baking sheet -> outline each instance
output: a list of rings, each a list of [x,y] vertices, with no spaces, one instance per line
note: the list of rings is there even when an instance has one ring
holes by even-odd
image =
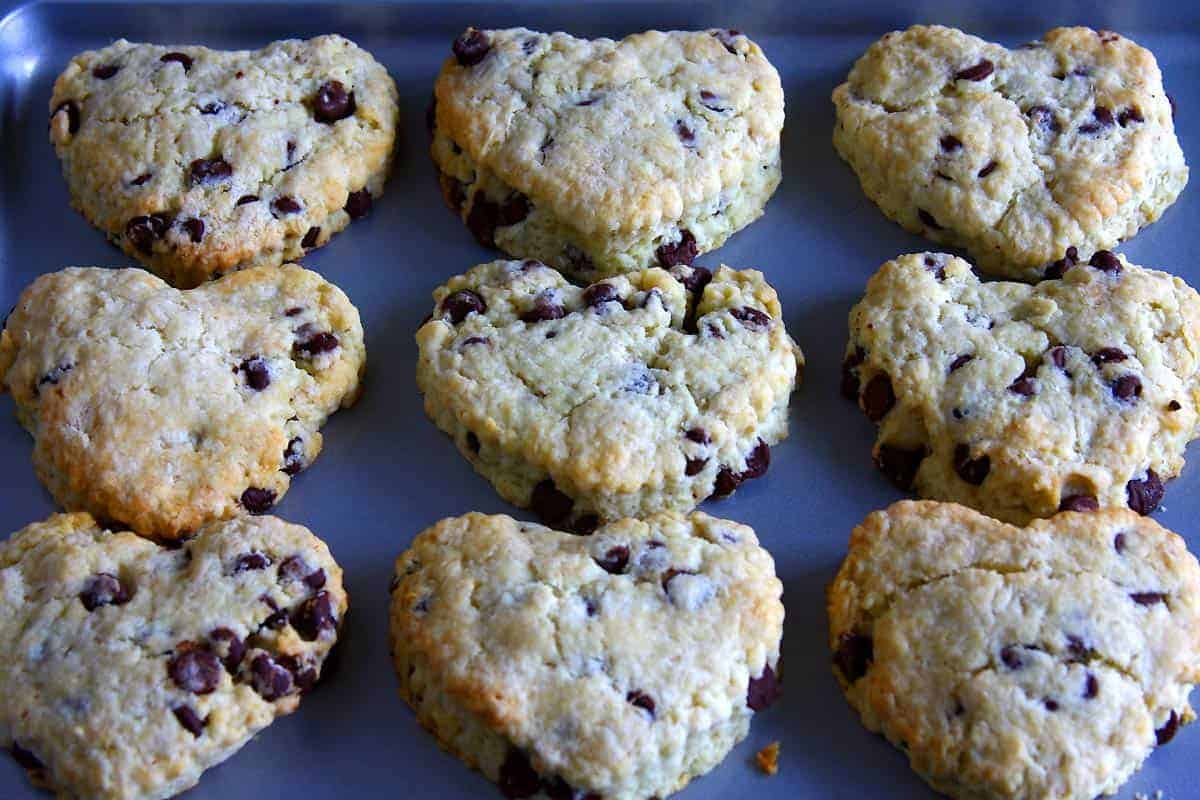
[[[188,797],[198,800],[268,798],[500,797],[494,787],[437,747],[398,697],[387,651],[387,588],[393,561],[417,532],[438,519],[472,510],[532,517],[505,504],[425,417],[416,388],[414,331],[430,308],[430,292],[446,278],[496,256],[480,248],[441,202],[427,151],[424,112],[434,77],[454,35],[467,25],[567,30],[575,35],[616,37],[647,28],[737,27],[757,40],[780,71],[787,95],[783,183],[763,219],[697,263],[762,268],[781,295],[787,325],[809,359],[804,381],[792,402],[790,438],[774,448],[770,473],[704,510],[752,525],[774,556],[785,587],[785,694],[779,704],[756,718],[749,737],[715,771],[693,783],[681,797],[698,800],[751,793],[760,798],[928,798],[933,796],[890,745],[865,731],[842,698],[828,667],[824,589],[839,565],[850,530],[864,515],[901,497],[869,463],[874,428],[836,389],[849,309],[880,262],[930,245],[888,221],[868,202],[830,145],[833,115],[829,94],[868,44],[886,31],[917,22],[941,22],[1012,46],[1063,23],[1113,28],[1155,51],[1178,107],[1177,125],[1186,155],[1200,155],[1200,5],[1163,2],[1088,4],[1045,2],[1029,12],[991,3],[931,1],[845,6],[768,1],[733,4],[687,2],[296,4],[272,3],[36,4],[15,9],[0,25],[0,312],[39,274],[70,265],[134,265],[69,208],[68,194],[46,134],[47,106],[53,79],[75,52],[117,39],[252,49],[275,39],[341,32],[372,52],[398,81],[404,115],[394,175],[372,215],[303,260],[345,290],[361,311],[368,338],[369,375],[362,401],[327,424],[324,451],[312,469],[298,477],[276,512],[325,538],[344,568],[352,607],[340,647],[340,664],[292,716],[278,721],[226,763],[208,772]],[[57,510],[29,467],[31,444],[4,397],[0,402],[0,537]],[[1200,226],[1200,187],[1192,186],[1163,218],[1121,249],[1135,263],[1168,269],[1200,287],[1200,267],[1190,257],[1190,238]],[[1172,800],[1198,795],[1189,768],[1200,754],[1200,726],[1193,726],[1150,759],[1119,796],[1159,791]],[[1200,549],[1200,462],[1171,484],[1158,519]],[[39,798],[12,761],[0,758],[0,798]],[[780,774],[767,779],[750,764],[756,748],[781,740]]]

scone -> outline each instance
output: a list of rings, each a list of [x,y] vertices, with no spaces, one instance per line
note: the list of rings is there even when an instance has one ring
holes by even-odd
[[[661,510],[687,512],[707,497],[730,495],[743,481],[763,475],[770,464],[770,447],[786,436],[788,403],[803,356],[786,332],[777,295],[758,271],[676,267],[677,278],[658,267],[623,275],[582,288],[570,284],[556,270],[534,261],[498,261],[478,266],[435,290],[433,314],[417,333],[419,352],[417,379],[429,417],[456,442],[460,451],[508,502],[535,510],[548,524],[586,534],[602,521],[641,516]]]
[[[268,512],[286,492],[292,476],[309,466],[323,447],[319,429],[329,415],[356,400],[366,355],[358,311],[338,288],[297,265],[249,268],[193,290],[178,291],[141,269],[73,268],[42,276],[23,292],[0,337],[0,391],[12,394],[20,422],[34,436],[34,463],[38,476],[62,506],[126,526],[143,535],[167,539],[183,537],[209,520]]]
[[[1173,109],[1153,54],[1119,34],[1080,27],[1053,29],[1042,39],[1012,50],[942,26],[914,26],[906,31],[889,33],[871,46],[832,95],[837,114],[833,145],[858,175],[864,191],[890,219],[937,242],[967,249],[985,272],[1003,277],[1034,281],[1072,248],[1083,261],[1152,223],[1174,202],[1187,182],[1188,170],[1174,130]]]
[[[398,91],[386,71],[370,54],[338,35],[276,42],[258,51],[218,51],[196,46],[164,46],[117,41],[108,47],[76,56],[56,81],[51,102],[50,137],[62,162],[73,205],[117,245],[177,287],[190,288],[232,269],[254,265],[279,265],[322,245],[351,222],[366,215],[381,192],[390,167],[398,117]]]
[[[1145,515],[1155,510],[1164,495],[1163,482],[1182,471],[1186,443],[1197,436],[1200,358],[1200,297],[1181,278],[1132,265],[1108,251],[1098,251],[1087,264],[1068,265],[1062,278],[1038,283],[980,282],[965,261],[946,254],[909,254],[884,264],[868,283],[866,295],[850,312],[850,338],[843,367],[842,389],[879,428],[874,463],[899,487],[933,499],[956,501],[1008,522],[1022,523],[1063,510],[1127,507]]]
[[[402,696],[444,747],[497,783],[505,797],[640,799],[669,795],[716,766],[748,732],[751,718],[779,696],[779,652],[784,610],[773,561],[748,527],[697,513],[687,516],[664,514],[615,522],[585,538],[500,516],[473,514],[444,520],[420,534],[396,564],[391,603],[391,642]]]
[[[129,532],[106,531],[86,513],[57,515],[19,531],[0,546],[0,744],[11,753],[36,784],[67,797],[143,800],[171,797],[195,785],[204,771],[228,758],[277,717],[291,713],[318,680],[348,606],[341,571],[324,544],[305,528],[272,517],[244,518],[209,524],[181,547],[168,549]]]
[[[911,767],[938,791],[960,800],[1086,800],[1115,793],[1157,745],[1165,744],[1195,716],[1187,697],[1200,678],[1200,568],[1181,537],[1127,510],[1105,510],[1094,514],[1064,513],[1022,529],[1000,523],[956,504],[904,501],[871,515],[852,534],[849,553],[828,593],[831,649],[836,678],[867,729],[883,734],[908,755]]]
[[[620,40],[575,38],[564,33],[545,34],[523,29],[469,30],[457,38],[437,80],[431,113],[432,155],[446,202],[463,220],[479,242],[519,258],[536,258],[584,282],[653,266],[691,264],[696,255],[719,247],[731,234],[756,220],[781,179],[780,136],[784,120],[784,98],[779,76],[756,44],[736,31],[644,32]]]

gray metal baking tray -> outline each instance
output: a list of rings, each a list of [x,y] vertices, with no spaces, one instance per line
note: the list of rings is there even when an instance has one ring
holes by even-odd
[[[339,31],[373,52],[397,80],[405,109],[395,171],[374,214],[304,260],[343,288],[360,308],[368,336],[369,376],[362,402],[332,418],[319,462],[297,479],[276,513],[308,526],[329,543],[346,571],[352,606],[336,672],[292,716],[277,722],[223,765],[209,771],[189,798],[286,798],[499,797],[495,789],[438,747],[417,725],[395,691],[386,638],[387,587],[393,560],[418,531],[440,518],[473,510],[529,516],[506,505],[424,416],[416,388],[414,331],[430,308],[430,293],[444,278],[491,258],[441,204],[427,152],[424,111],[435,75],[453,37],[467,25],[531,28],[616,37],[647,28],[739,27],[760,42],[783,76],[787,97],[783,183],[762,220],[698,263],[761,267],[780,292],[788,326],[809,359],[804,383],[793,399],[791,436],[774,450],[770,473],[706,510],[753,525],[773,555],[786,588],[785,694],[718,769],[693,783],[681,796],[697,800],[751,793],[762,798],[927,798],[933,796],[892,747],[864,730],[841,696],[828,668],[824,588],[837,570],[852,525],[900,496],[869,464],[874,427],[836,391],[848,310],[882,260],[929,246],[882,217],[829,145],[833,117],[829,94],[865,47],[884,32],[916,22],[940,22],[1013,45],[1060,24],[1085,24],[1119,30],[1155,51],[1178,106],[1177,124],[1186,154],[1200,159],[1200,4],[1179,2],[1041,3],[1032,8],[970,0],[876,0],[854,6],[765,0],[737,4],[676,2],[557,4],[548,2],[340,3],[38,3],[17,8],[1,0],[0,81],[0,308],[7,309],[36,275],[70,265],[132,265],[74,212],[45,131],[52,81],[73,53],[117,39],[253,48],[272,40]],[[0,537],[56,510],[29,467],[31,444],[5,399],[0,400]],[[1190,241],[1200,227],[1200,186],[1192,186],[1163,218],[1121,249],[1136,263],[1172,270],[1200,286]],[[1198,796],[1192,769],[1200,753],[1200,725],[1153,755],[1120,795],[1161,791],[1172,800]],[[1159,520],[1200,548],[1200,455],[1193,447],[1185,474],[1169,486]],[[0,758],[0,798],[38,798],[15,765]],[[750,764],[754,751],[773,740],[782,741],[780,773],[767,779]]]

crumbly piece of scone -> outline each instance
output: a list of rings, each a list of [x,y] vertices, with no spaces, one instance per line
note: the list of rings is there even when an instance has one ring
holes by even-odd
[[[870,515],[852,534],[848,555],[827,595],[835,676],[868,730],[880,732],[908,755],[911,767],[940,792],[964,800],[1051,798],[1085,800],[1116,792],[1157,745],[1164,744],[1195,717],[1187,696],[1200,677],[1200,568],[1181,537],[1130,511],[1112,509],[1093,514],[1065,513],[1020,530],[955,504],[905,501]]]
[[[866,295],[850,312],[850,339],[843,367],[842,392],[880,426],[873,456],[878,467],[899,487],[925,497],[962,503],[1005,521],[1021,523],[1059,511],[1119,507],[1150,514],[1163,498],[1163,482],[1182,471],[1185,445],[1196,436],[1200,398],[1200,296],[1180,278],[1132,265],[1108,251],[1097,251],[1090,264],[1069,267],[1062,278],[1038,283],[981,282],[964,260],[945,254],[909,254],[883,265],[868,283]]]
[[[716,766],[747,733],[752,716],[776,700],[784,609],[772,559],[748,527],[701,514],[654,514],[642,521],[625,518],[585,538],[500,516],[474,514],[444,520],[420,534],[396,564],[391,607],[392,651],[403,697],[443,746],[499,785],[505,797],[594,798],[629,800],[667,796]]]
[[[832,96],[838,114],[833,140],[838,153],[852,166],[868,195],[886,215],[909,230],[942,243],[967,249],[986,272],[1009,278],[1034,280],[1073,246],[1083,261],[1157,219],[1179,196],[1189,175],[1174,129],[1173,110],[1153,54],[1118,34],[1081,27],[1051,29],[1043,39],[1012,50],[942,26],[914,26],[906,31],[889,33],[870,47]]]
[[[389,172],[399,113],[397,89],[384,68],[368,53],[338,35],[275,42],[258,51],[218,51],[196,46],[164,46],[117,41],[108,47],[76,56],[56,81],[51,102],[50,136],[60,157],[74,206],[122,249],[180,288],[189,288],[232,269],[259,264],[279,265],[327,242],[331,236],[368,213]]]
[[[20,422],[35,439],[33,459],[38,476],[61,505],[125,525],[143,535],[168,539],[180,538],[209,520],[267,512],[286,491],[293,475],[310,465],[322,448],[321,426],[331,413],[355,402],[365,362],[363,333],[357,310],[337,287],[298,265],[248,268],[193,290],[179,291],[141,269],[72,268],[40,277],[22,294],[0,337],[0,392],[12,393]]]
[[[690,264],[697,254],[717,248],[733,233],[757,219],[781,179],[780,136],[784,120],[784,98],[779,75],[756,44],[736,31],[644,32],[620,40],[576,38],[564,33],[545,34],[523,29],[481,31],[471,28],[458,38],[437,80],[429,122],[433,141],[431,150],[445,199],[482,244],[515,256],[538,259],[584,281],[658,265]]]
[[[788,403],[803,356],[786,332],[777,295],[758,271],[677,267],[678,279],[659,268],[630,273],[582,288],[570,284],[556,271],[536,261],[498,261],[478,266],[434,291],[434,313],[416,334],[420,352],[417,375],[427,413],[507,501],[536,510],[547,523],[585,533],[600,522],[665,510],[686,512],[709,496],[727,496],[744,480],[761,476],[769,466],[771,446],[786,437]]]
[[[106,531],[86,513],[60,514],[17,532],[0,548],[0,747],[9,750],[35,783],[66,797],[145,800],[171,797],[195,785],[204,771],[228,758],[277,717],[291,713],[318,680],[348,606],[341,571],[324,544],[306,529],[272,517],[236,519],[209,524],[181,547],[168,549],[129,532]]]

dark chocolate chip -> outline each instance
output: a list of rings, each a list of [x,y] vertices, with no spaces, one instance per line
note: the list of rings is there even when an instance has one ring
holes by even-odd
[[[190,218],[181,222],[181,227],[187,234],[190,241],[197,244],[203,240],[205,229],[205,223],[201,220],[197,218]]]
[[[714,483],[714,489],[711,496],[715,498],[721,498],[733,493],[741,482],[739,474],[734,472],[729,466],[722,465],[719,470]]]
[[[129,602],[134,594],[115,576],[108,573],[97,573],[89,581],[79,596],[81,602],[87,611],[91,612],[100,607],[112,605],[122,605]]]
[[[1113,544],[1114,548],[1118,554],[1123,553],[1126,546],[1126,538],[1124,533],[1119,533],[1114,536]]]
[[[355,113],[356,109],[355,95],[352,91],[348,92],[346,88],[340,81],[332,80],[320,85],[313,99],[313,110],[314,118],[319,122],[330,124],[346,118]]]
[[[1131,374],[1120,376],[1112,385],[1111,389],[1115,398],[1121,401],[1131,403],[1136,402],[1142,393],[1142,384],[1139,378]]]
[[[970,484],[978,486],[982,484],[990,472],[990,457],[986,454],[971,459],[971,451],[969,445],[961,444],[956,446],[953,458],[954,469],[961,479]]]
[[[569,518],[574,508],[574,502],[569,496],[558,490],[553,480],[547,478],[536,485],[531,494],[530,507],[536,513],[549,525],[561,524]]]
[[[477,454],[479,453],[481,445],[477,435],[473,432],[468,431],[466,438],[466,443],[468,448],[472,453]]]
[[[553,290],[545,290],[535,297],[531,308],[520,315],[521,321],[532,324],[560,319],[566,316],[566,310],[556,298]]]
[[[1077,264],[1078,252],[1076,247],[1072,246],[1067,248],[1063,258],[1058,260],[1047,266],[1043,276],[1045,279],[1052,280],[1061,279],[1066,271]]]
[[[942,136],[939,142],[941,149],[946,152],[954,152],[959,150],[963,147],[961,140],[954,136],[949,134]]]
[[[1098,681],[1094,674],[1089,672],[1086,677],[1084,687],[1082,694],[1083,698],[1090,700],[1096,698],[1099,690]]]
[[[293,349],[298,356],[312,357],[335,350],[339,345],[339,341],[335,335],[329,332],[321,331],[312,334],[305,339],[296,342]]]
[[[1099,509],[1099,503],[1095,496],[1088,494],[1076,494],[1063,496],[1060,503],[1059,511],[1091,512]]]
[[[301,205],[291,196],[284,195],[275,198],[271,203],[271,207],[272,211],[275,216],[284,216],[294,214],[301,211]]]
[[[685,464],[685,475],[690,477],[698,474],[703,471],[709,459],[705,458],[687,458]]]
[[[733,29],[727,30],[719,30],[712,33],[712,36],[718,40],[727,50],[731,54],[737,55],[736,42],[736,38],[742,35],[740,31]]]
[[[1058,711],[1060,707],[1058,702],[1051,698],[1044,698],[1043,703],[1046,710],[1050,712],[1054,712]]]
[[[1072,635],[1067,635],[1067,649],[1070,654],[1069,661],[1075,663],[1084,663],[1095,655],[1095,651],[1086,645],[1083,639],[1078,636]]]
[[[694,146],[695,140],[695,131],[682,120],[676,120],[674,128],[677,136],[681,142],[686,147],[690,147]]]
[[[532,766],[527,756],[516,748],[511,748],[500,767],[498,785],[503,796],[512,800],[532,797],[540,792],[541,786],[541,781],[539,776]]]
[[[1160,603],[1165,604],[1166,598],[1166,594],[1159,592],[1137,592],[1129,595],[1132,600],[1139,605],[1150,606]]]
[[[1165,745],[1175,737],[1179,727],[1179,715],[1172,709],[1166,723],[1155,731],[1156,743],[1159,746]]]
[[[75,369],[73,364],[66,363],[57,365],[51,369],[40,378],[37,385],[40,392],[40,387],[47,385],[58,385],[65,375]]]
[[[1025,663],[1021,655],[1017,646],[1010,645],[1003,648],[1000,653],[1002,663],[1010,670],[1018,670],[1024,667]]]
[[[215,101],[207,104],[200,108],[200,113],[203,115],[214,115],[219,113],[225,109],[225,104],[219,101]]]
[[[940,230],[943,228],[930,213],[924,209],[918,208],[918,216],[921,222],[928,227],[936,230]]]
[[[890,379],[886,373],[877,373],[867,384],[862,393],[861,401],[864,412],[871,421],[878,422],[894,407],[896,399]]]
[[[1049,107],[1042,105],[1038,105],[1030,108],[1027,112],[1035,125],[1045,131],[1058,134],[1057,133],[1061,132],[1061,126],[1056,118],[1054,113]]]
[[[173,657],[167,664],[168,672],[172,680],[181,689],[199,695],[210,694],[220,684],[222,669],[221,663],[217,656],[208,650],[192,647]]]
[[[120,69],[119,65],[111,64],[98,65],[92,69],[92,73],[95,78],[102,80],[106,80],[114,76]]]
[[[656,257],[660,265],[667,268],[682,264],[690,266],[698,254],[698,250],[695,238],[689,230],[680,230],[680,240],[674,243],[664,243],[655,250]]]
[[[1055,367],[1065,372],[1067,347],[1060,345],[1053,347],[1048,351],[1051,362]],[[1069,372],[1067,377],[1070,377]]]
[[[486,33],[471,27],[455,39],[452,45],[452,51],[459,64],[465,67],[473,66],[482,61],[491,49],[491,43]]]
[[[974,360],[974,356],[969,354],[966,354],[957,356],[948,368],[948,373],[952,373],[971,361]]]
[[[153,173],[147,172],[139,175],[130,181],[130,184],[134,186],[142,186],[153,177]]]
[[[1179,411],[1183,406],[1176,400],[1171,400],[1167,406],[1167,410],[1172,412]]]
[[[337,622],[331,595],[326,591],[321,591],[304,602],[291,617],[291,624],[305,641],[313,641],[319,638],[324,631],[336,629]]]
[[[1117,121],[1120,126],[1124,128],[1133,123],[1140,123],[1144,122],[1144,118],[1140,110],[1137,106],[1130,106],[1118,112]]]
[[[245,490],[241,496],[240,503],[251,515],[260,515],[268,513],[274,506],[277,494],[273,489],[250,487]]]
[[[782,694],[781,682],[776,673],[768,663],[760,675],[749,680],[747,687],[747,706],[757,712],[764,710],[775,702]]]
[[[233,571],[235,574],[248,571],[255,571],[264,569],[272,563],[270,558],[265,554],[258,552],[250,552],[239,556],[235,563]]]
[[[154,241],[161,239],[168,227],[169,222],[166,216],[162,214],[155,214],[147,216],[140,216],[130,219],[125,228],[125,236],[135,249],[147,255],[151,254]]]
[[[904,491],[911,489],[921,463],[927,454],[923,448],[909,449],[886,444],[880,444],[875,457],[876,467],[898,488]]]
[[[177,62],[182,65],[185,72],[189,71],[193,63],[193,59],[189,56],[183,53],[177,52],[170,52],[160,57],[160,61],[164,63]]]
[[[998,162],[994,160],[990,160],[977,174],[977,177],[982,179],[988,176],[998,168]]]
[[[626,700],[634,706],[647,712],[652,720],[656,717],[656,704],[651,696],[639,690],[633,690],[627,693]]]
[[[853,684],[866,674],[873,660],[873,642],[872,637],[860,634],[844,633],[839,636],[838,645],[833,657],[833,663],[843,677],[848,683]]]
[[[712,280],[712,272],[703,266],[692,266],[690,267],[676,267],[671,270],[671,274],[682,283],[686,290],[696,295],[702,294],[703,290]],[[679,273],[690,270],[688,275],[682,277]]]
[[[613,285],[609,283],[597,283],[586,288],[583,293],[582,298],[586,306],[595,308],[610,302],[620,302],[621,298],[618,289]]]
[[[570,524],[569,531],[574,534],[581,536],[591,536],[600,525],[600,518],[598,514],[590,513],[578,517]]]
[[[199,737],[202,733],[207,723],[207,718],[201,719],[195,711],[189,705],[178,705],[171,710],[173,714],[181,726],[195,737]]]
[[[245,643],[235,632],[228,628],[220,627],[211,631],[208,635],[211,647],[231,675],[236,675],[239,666],[245,654],[246,648]]]
[[[260,198],[255,195],[244,195],[239,198],[236,202],[236,206],[240,206],[252,203],[258,202]]]
[[[749,331],[756,332],[767,330],[771,327],[771,317],[765,313],[757,309],[748,306],[730,310],[731,315],[736,319]]]
[[[519,193],[514,193],[508,197],[498,211],[496,222],[497,227],[506,227],[517,224],[525,219],[532,209],[527,197]]]
[[[365,217],[371,212],[373,205],[373,199],[368,189],[364,188],[363,189],[349,193],[344,208],[351,220],[358,220]]]
[[[1123,350],[1113,347],[1107,347],[1099,350],[1094,353],[1091,360],[1098,366],[1107,363],[1118,363],[1126,361],[1128,356]]]
[[[255,391],[263,391],[271,385],[271,375],[269,366],[266,360],[259,356],[254,356],[243,361],[239,368],[244,373],[246,384]]]
[[[229,179],[232,175],[232,166],[221,157],[210,159],[198,159],[191,162],[189,169],[189,180],[192,186],[211,184]]]
[[[1095,134],[1113,126],[1115,123],[1114,118],[1110,110],[1102,106],[1096,106],[1093,112],[1093,120],[1080,126],[1079,132],[1085,134]]]
[[[711,442],[711,438],[709,434],[705,429],[698,427],[694,427],[685,432],[685,437],[691,441],[705,446]]]
[[[979,63],[956,72],[954,76],[955,80],[979,81],[986,78],[992,74],[994,70],[994,63],[987,59],[983,59]]]
[[[306,232],[300,243],[302,248],[307,249],[314,247],[317,243],[320,237],[321,229],[319,226],[312,226]]]
[[[486,303],[478,293],[470,290],[459,290],[446,297],[441,304],[442,312],[449,315],[450,322],[455,325],[459,324],[471,313],[484,314],[487,309]]]
[[[1021,375],[1009,385],[1008,390],[1023,397],[1030,397],[1036,394],[1038,387],[1035,378],[1029,375]]]
[[[289,670],[277,662],[270,656],[264,653],[259,653],[253,660],[251,664],[251,684],[254,690],[267,701],[274,701],[288,694],[293,689],[293,675]]]
[[[745,460],[745,469],[739,477],[739,482],[760,477],[767,472],[770,464],[771,453],[769,445],[760,438]]]
[[[301,437],[293,437],[289,442],[283,454],[283,463],[280,471],[293,477],[305,468],[304,451],[303,441]]]

